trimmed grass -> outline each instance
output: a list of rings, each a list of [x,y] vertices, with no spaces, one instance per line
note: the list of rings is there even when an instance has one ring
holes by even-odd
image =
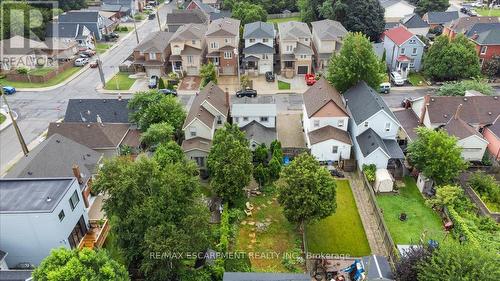
[[[425,204],[425,200],[419,191],[414,180],[410,177],[405,177],[404,181],[405,185],[402,189],[401,187],[398,195],[377,195],[377,201],[379,206],[382,210],[385,222],[389,229],[393,240],[397,244],[411,244],[420,242],[421,234],[425,232],[425,240],[433,239],[440,241],[444,238],[444,233],[441,220],[437,213]],[[403,222],[399,220],[399,216],[403,212],[407,214],[407,220]]]
[[[489,16],[500,17],[500,9],[491,9],[491,15],[490,13],[490,9],[480,8],[474,8],[475,11],[481,16]]]
[[[30,75],[38,75],[42,76],[52,71],[55,68],[47,67],[43,67],[41,68],[36,68],[30,71]]]
[[[290,90],[291,86],[290,83],[278,80],[278,89],[281,90]]]
[[[1,124],[6,120],[6,116],[2,114],[0,114],[0,124]]]
[[[370,254],[371,250],[357,208],[356,203],[349,184],[349,180],[336,180],[337,186],[336,198],[337,208],[334,214],[320,221],[311,224],[307,226],[307,242],[310,253],[344,254],[355,257],[363,256]]]
[[[422,74],[418,73],[410,73],[408,77],[408,81],[413,85],[411,86],[421,86],[425,85],[425,78]]]
[[[300,17],[289,17],[285,18],[282,18],[270,19],[269,18],[267,22],[274,23],[279,23],[293,21],[299,21],[299,22],[301,21]]]
[[[274,200],[272,195],[266,194],[265,196],[253,197],[250,200],[254,207],[254,214],[250,217],[245,218],[244,221],[265,222],[266,218],[271,219],[271,223],[264,232],[255,231],[255,227],[248,225],[239,225],[239,229],[236,236],[236,240],[233,251],[261,253],[277,253],[280,255],[267,258],[257,258],[254,256],[250,256],[252,271],[263,272],[289,272],[290,270],[284,267],[282,263],[282,258],[285,253],[291,253],[296,246],[297,241],[301,241],[298,233],[294,225],[289,222],[283,215],[283,209],[278,202]],[[255,243],[250,242],[253,238],[249,235],[255,232]],[[256,210],[258,206],[261,210]]]
[[[58,84],[64,81],[77,72],[82,68],[79,67],[72,67],[60,73],[45,83],[37,83],[19,82],[9,81],[4,78],[0,80],[0,84],[4,85],[8,85],[17,88],[40,88],[53,86]]]
[[[128,90],[132,86],[135,81],[135,79],[129,78],[130,74],[126,73],[118,72],[115,76],[108,81],[107,82],[105,88],[107,90]]]
[[[113,44],[103,43],[97,43],[96,46],[96,52],[100,54],[101,54],[107,51],[112,45]]]

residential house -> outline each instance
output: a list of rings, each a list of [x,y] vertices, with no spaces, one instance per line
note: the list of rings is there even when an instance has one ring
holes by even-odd
[[[401,73],[403,77],[407,77],[410,70],[416,71],[420,71],[425,44],[414,34],[410,32],[405,26],[401,26],[385,31],[383,35],[384,48],[386,52],[386,63],[391,70],[392,71],[397,71]]]
[[[69,99],[64,118],[64,122],[69,123],[95,123],[99,121],[106,123],[118,123],[129,124],[129,116],[132,112],[127,106],[129,100],[119,98],[117,99]]]
[[[114,27],[116,27],[116,23],[108,19],[101,16],[98,11],[84,10],[79,10],[77,11],[69,11],[59,15],[56,23],[59,24],[63,23],[64,24],[83,25],[95,36],[98,41],[103,39],[104,35],[109,33],[113,31]],[[57,30],[60,31],[59,27]]]
[[[195,160],[202,171],[206,171],[206,160],[211,147],[211,143],[216,129],[221,128],[227,121],[229,114],[229,94],[221,89],[214,83],[210,82],[196,95],[184,123],[182,129],[184,132],[184,140],[182,144],[182,148],[186,154],[188,158]]]
[[[220,9],[221,7],[222,0],[202,0],[202,3],[213,7],[217,9]]]
[[[258,22],[249,23],[244,26],[243,37],[245,42],[243,52],[244,56],[243,61],[246,70],[251,73],[256,71],[259,74],[264,74],[267,72],[273,72],[274,64],[274,44],[275,32],[273,24],[258,21]]]
[[[323,20],[317,21],[311,23],[312,27],[312,33],[313,47],[316,59],[316,65],[317,69],[322,71],[326,68],[331,57],[333,53],[338,53],[342,46],[342,39],[346,36],[348,32],[343,26],[340,22],[327,19]]]
[[[407,28],[410,32],[416,35],[424,36],[424,37],[428,34],[429,30],[429,24],[425,21],[417,14],[411,14],[407,16],[400,20],[400,24]]]
[[[145,72],[148,77],[154,76],[160,77],[166,75],[168,66],[168,60],[170,56],[171,49],[169,43],[173,33],[164,31],[157,31],[151,33],[138,45],[133,49],[133,56],[134,60],[133,63],[136,72]]]
[[[131,127],[130,124],[110,123],[103,123],[99,122],[95,123],[64,123],[50,123],[49,126],[47,136],[49,137],[54,134],[58,134],[81,144],[103,154],[107,158],[115,156],[120,154],[120,150],[125,147],[129,147],[134,151],[140,149],[140,131]]]
[[[352,142],[351,138],[348,132],[349,115],[339,92],[325,79],[321,78],[303,94],[304,100],[302,119],[307,145],[310,150],[312,155],[320,162],[338,162],[344,159],[350,159]]]
[[[487,148],[489,152],[493,157],[493,159],[500,160],[500,115],[499,115],[492,124],[485,127],[483,131],[483,136],[488,142],[489,143]]]
[[[498,17],[461,17],[444,26],[443,35],[453,38],[458,34],[465,34],[477,23],[496,23],[500,22]]]
[[[67,60],[73,58],[78,52],[79,48],[78,43],[74,40],[66,40],[59,38],[46,38],[45,44],[47,45],[47,49],[43,49],[44,53],[48,56],[55,60]]]
[[[361,169],[363,165],[375,164],[378,169],[389,169],[394,175],[401,171],[402,163],[404,155],[396,140],[400,125],[397,119],[386,104],[379,94],[363,81],[359,81],[358,84],[350,88],[343,94],[347,107],[348,112],[351,117],[349,123],[349,130],[353,140],[354,150],[358,166]]]
[[[372,47],[375,54],[380,60],[383,58],[384,50],[384,43],[382,42],[378,42],[380,43],[372,43]]]
[[[102,0],[103,7],[105,5],[120,5],[122,10],[129,13],[125,15],[129,15],[133,16],[138,12],[142,11],[145,5],[146,0]]]
[[[207,15],[211,22],[212,21],[221,18],[227,17],[231,17],[231,12],[229,11],[220,10],[213,5],[210,5],[204,1],[197,0],[193,0],[191,1],[186,1],[184,5],[184,6],[186,10],[197,9],[201,10],[201,11]]]
[[[11,280],[20,281],[32,281],[33,279],[32,274],[33,270],[26,270],[12,269],[8,269],[8,267],[4,268],[0,268],[0,281],[13,281]],[[6,266],[6,263],[2,260],[2,256],[0,252],[0,262],[5,263]],[[4,253],[3,258],[4,258],[9,254],[4,252],[2,252]]]
[[[113,14],[112,18],[119,18],[117,19],[127,16],[132,16],[132,11],[130,7],[124,6],[120,4],[110,4],[102,3],[100,7],[96,7],[96,10],[98,10],[102,13],[102,12],[107,13],[111,13]],[[89,9],[93,9],[90,6]]]
[[[430,28],[430,29],[441,28],[449,24],[453,21],[459,18],[459,12],[457,11],[446,11],[442,12],[428,12],[422,16],[423,20],[427,22],[429,24]]]
[[[402,18],[406,16],[407,15],[414,13],[415,8],[416,7],[406,1],[402,0],[378,0],[380,4],[384,10],[384,16],[386,19],[389,18]]]
[[[43,50],[46,50],[48,47],[45,43],[40,41],[28,39],[17,35],[7,39],[0,41],[1,55],[1,69],[4,71],[11,70],[15,69],[19,67],[26,67],[32,69],[38,66],[37,62],[37,58],[46,56]]]
[[[469,29],[465,35],[475,44],[476,50],[479,56],[481,65],[495,57],[500,56],[500,23],[476,23]]]
[[[172,65],[172,70],[182,76],[187,75],[199,75],[200,70],[206,53],[206,48],[205,33],[207,29],[207,26],[202,24],[189,24],[179,27],[177,30],[172,36],[170,40],[171,52],[170,60]]]
[[[219,75],[236,75],[238,72],[239,60],[238,49],[240,37],[239,34],[240,20],[229,18],[219,18],[221,19],[214,20],[209,24],[205,36],[207,48],[207,52],[206,56],[209,62],[212,62],[217,68]]]
[[[198,9],[185,10],[175,9],[171,13],[166,14],[166,25],[167,31],[172,32],[176,32],[179,27],[183,25],[192,23],[193,24],[197,24],[208,25],[209,21],[209,17],[202,11]]]
[[[246,135],[246,137],[249,141],[251,150],[253,150],[262,143],[269,147],[272,142],[277,139],[276,126],[276,119],[277,113],[276,104],[272,103],[271,104],[251,103],[250,104],[244,103],[236,103],[231,106],[231,113],[233,124],[236,124]]]
[[[281,67],[281,72],[285,77],[290,78],[298,74],[306,74],[312,72],[312,59],[313,53],[311,41],[312,41],[312,35],[307,24],[302,22],[292,21],[278,24],[279,44]]]
[[[89,229],[89,218],[84,206],[79,184],[77,178],[46,178],[24,179],[0,179],[0,230],[0,249],[9,253],[6,259],[7,264],[11,269],[21,263],[38,266],[45,257],[49,255],[51,250],[59,247],[72,248],[77,248]]]
[[[88,49],[95,49],[93,38],[92,31],[83,24],[53,22],[47,25],[46,32],[46,36],[47,40],[61,40],[65,42],[69,42],[76,41],[81,48]]]

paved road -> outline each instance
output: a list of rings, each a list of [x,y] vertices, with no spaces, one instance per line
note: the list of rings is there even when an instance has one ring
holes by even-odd
[[[27,144],[36,141],[37,137],[45,131],[49,122],[53,122],[63,117],[67,103],[69,98],[102,98],[109,97],[109,95],[98,93],[95,88],[101,84],[97,69],[88,69],[71,82],[66,85],[54,90],[39,92],[19,92],[14,95],[8,97],[11,108],[19,114],[18,123]],[[101,58],[103,61],[103,69],[107,80],[113,76],[118,70],[118,66],[122,62],[131,54],[133,49],[137,44],[135,35],[133,33],[118,44],[113,50],[105,54]],[[21,148],[16,137],[14,130],[11,126],[0,133],[0,173],[9,166],[9,162],[22,152]],[[139,40],[144,39],[150,32],[159,30],[157,19],[153,20],[147,20],[142,26],[138,27]],[[167,13],[171,11],[175,4],[171,3],[161,7],[159,13],[163,23]]]

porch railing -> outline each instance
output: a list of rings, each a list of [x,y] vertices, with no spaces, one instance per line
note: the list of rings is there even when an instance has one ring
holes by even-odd
[[[93,220],[89,220],[90,228],[83,238],[80,242],[78,246],[79,249],[87,248],[91,249],[98,248],[102,247],[106,239],[110,229],[108,219],[100,220]]]

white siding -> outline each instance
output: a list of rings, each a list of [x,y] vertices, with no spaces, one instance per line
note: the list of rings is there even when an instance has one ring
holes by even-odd
[[[185,133],[185,139],[187,140],[196,137],[200,137],[211,140],[213,135],[213,130],[209,128],[203,123],[199,120],[195,119],[190,125],[186,127],[184,131]],[[196,132],[196,136],[191,136],[191,132],[193,128]]]
[[[326,141],[314,144],[315,145],[308,145],[311,150],[311,154],[319,161],[339,161],[340,155],[344,159],[349,159],[351,150],[351,145],[335,140],[331,139]],[[333,145],[338,147],[337,153],[333,153]],[[309,144],[309,139],[308,142]]]
[[[365,121],[368,122],[368,127],[365,127],[363,122],[357,126],[357,134],[352,137],[359,135],[369,128],[373,129],[382,139],[395,139],[397,135],[399,127],[399,124],[397,123],[388,116],[387,113],[381,110],[377,113]],[[386,132],[386,123],[390,123],[390,130]]]
[[[481,161],[486,149],[488,142],[480,137],[474,135],[458,141],[457,144],[463,149],[461,155],[464,160],[469,161]]]
[[[310,118],[306,118],[305,124],[304,127],[307,128],[307,131],[311,131],[327,126],[331,126],[335,127],[344,131],[347,131],[348,123],[348,117],[314,117]],[[343,126],[339,126],[339,121],[343,121]],[[315,121],[317,125],[318,121],[319,122],[319,126],[315,126]]]
[[[260,116],[241,116],[233,115],[233,123],[238,125],[240,128],[243,127],[253,121],[256,121],[266,127],[271,128],[275,128],[276,126],[276,116],[268,116],[264,115]],[[268,121],[261,121],[261,117],[267,117]]]
[[[258,43],[261,43],[271,47],[274,47],[274,39],[272,38],[265,38],[269,40],[267,41],[269,42],[263,42],[263,40],[264,38],[251,38],[255,40],[255,41],[251,43],[250,40],[250,38],[246,39],[245,40],[245,47],[248,47]]]

